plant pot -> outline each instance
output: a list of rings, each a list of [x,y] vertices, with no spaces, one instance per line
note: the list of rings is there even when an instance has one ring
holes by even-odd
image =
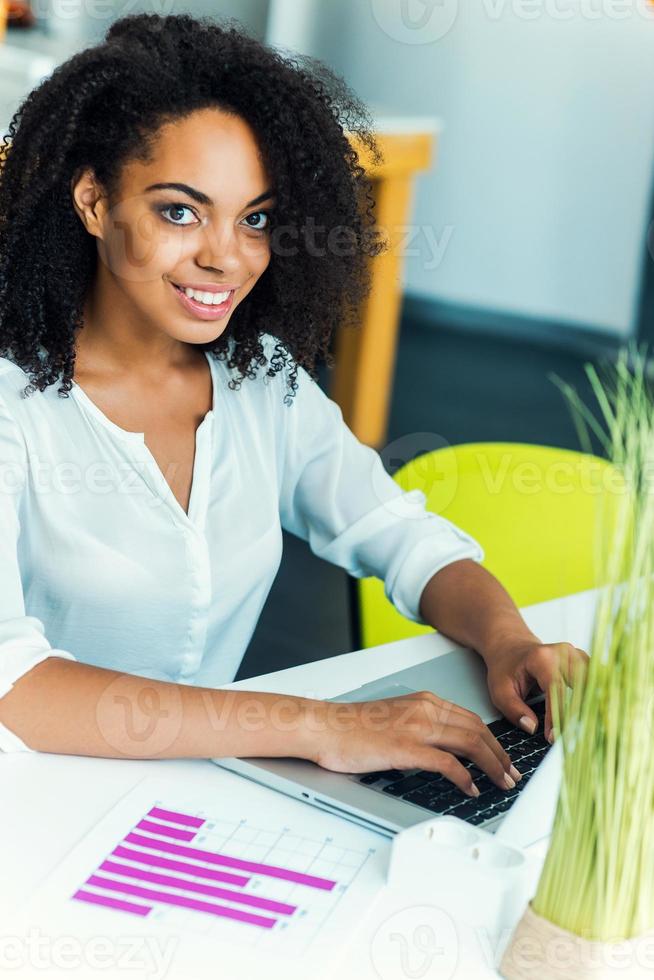
[[[504,952],[499,968],[499,974],[507,980],[625,980],[650,980],[654,974],[654,929],[626,940],[606,941],[586,939],[558,926],[534,912],[530,902],[514,931]]]

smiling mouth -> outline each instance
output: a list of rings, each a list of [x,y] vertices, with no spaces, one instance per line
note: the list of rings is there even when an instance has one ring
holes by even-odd
[[[235,290],[230,290],[226,299],[218,303],[207,304],[193,297],[189,297],[182,288],[175,284],[172,280],[168,280],[169,284],[173,287],[178,294],[180,302],[185,309],[187,313],[201,320],[219,320],[228,315],[233,306]]]
[[[213,295],[217,295],[223,293],[227,293],[227,297],[218,304],[202,304],[207,306],[214,305],[222,305],[222,303],[228,302],[236,291],[234,288],[229,290],[223,290],[217,291],[207,290],[204,292],[209,292]],[[194,300],[195,302],[202,303],[196,296],[191,297],[190,298],[186,292],[186,288],[170,280],[169,280],[173,287],[188,298]]]

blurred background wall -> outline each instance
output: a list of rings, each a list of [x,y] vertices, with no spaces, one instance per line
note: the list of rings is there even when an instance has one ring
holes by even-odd
[[[406,258],[405,283],[409,293],[460,307],[509,312],[606,331],[624,337],[632,333],[637,313],[642,256],[654,162],[654,22],[644,3],[616,4],[583,2],[531,3],[473,0],[433,4],[412,0],[405,6],[412,28],[405,25],[399,0],[360,3],[349,0],[271,0],[269,42],[299,49],[323,59],[345,77],[363,99],[398,113],[437,114],[443,124],[437,167],[419,179],[413,219],[431,226],[443,256],[436,269],[425,268],[432,253]]]

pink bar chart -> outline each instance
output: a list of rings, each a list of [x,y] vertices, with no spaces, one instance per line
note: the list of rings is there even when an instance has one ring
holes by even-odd
[[[348,937],[358,929],[384,883],[388,854],[387,840],[379,834],[214,766],[172,766],[175,775],[145,775],[116,799],[113,786],[106,790],[104,805],[80,793],[79,807],[95,814],[82,838],[51,869],[15,915],[11,935],[21,935],[36,923],[47,936],[74,936],[83,949],[94,949],[98,936],[111,939],[115,964],[122,964],[124,937],[132,937],[136,960],[144,966],[143,980],[170,969],[173,980],[216,976],[210,969],[219,950],[223,980],[249,980],[264,968],[268,980],[303,980],[307,975],[317,977],[344,948]]]
[[[71,896],[73,900],[143,918],[162,908],[174,908],[250,925],[262,930],[271,930],[290,921],[301,911],[297,903],[280,900],[267,893],[271,884],[302,887],[303,898],[308,892],[329,893],[338,887],[338,880],[281,864],[235,856],[224,850],[199,846],[199,839],[206,839],[206,830],[216,828],[215,821],[155,805],[149,808],[123,838]]]

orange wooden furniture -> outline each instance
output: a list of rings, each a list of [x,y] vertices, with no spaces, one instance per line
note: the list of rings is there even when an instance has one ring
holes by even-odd
[[[378,449],[385,439],[393,382],[402,293],[402,250],[410,217],[415,173],[429,168],[435,156],[436,138],[434,131],[403,133],[390,131],[374,135],[385,160],[376,168],[372,163],[368,149],[352,136],[350,140],[372,180],[377,224],[389,243],[389,250],[372,260],[372,288],[362,310],[360,323],[355,327],[341,327],[337,332],[334,344],[335,361],[329,395],[341,408],[345,420],[359,440]]]
[[[8,17],[8,0],[0,0],[0,42],[5,40]]]

